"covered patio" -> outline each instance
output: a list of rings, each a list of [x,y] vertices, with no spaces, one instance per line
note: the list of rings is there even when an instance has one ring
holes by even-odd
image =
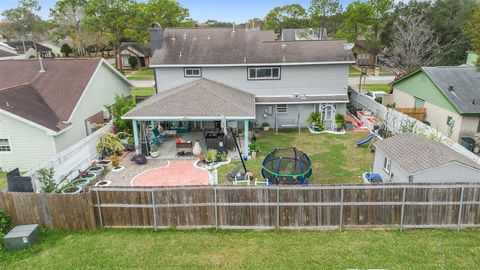
[[[231,157],[238,156],[237,144],[242,156],[248,156],[249,150],[248,139],[249,122],[255,120],[255,99],[254,95],[226,85],[206,79],[199,79],[160,93],[147,99],[125,114],[122,119],[132,120],[135,146],[137,154],[149,155],[153,148],[158,148],[160,154],[158,158],[165,159],[194,158],[193,151],[194,144],[198,141],[203,151],[213,149],[227,154]],[[230,128],[244,131],[241,139],[233,137]]]

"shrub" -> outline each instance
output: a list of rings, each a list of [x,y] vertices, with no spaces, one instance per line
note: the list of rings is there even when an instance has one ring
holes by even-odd
[[[0,235],[4,235],[8,233],[11,230],[12,226],[11,221],[11,217],[5,213],[1,208],[0,210]]]
[[[339,128],[343,128],[345,125],[345,116],[342,114],[337,114],[335,117],[335,121],[337,125]]]
[[[128,62],[131,68],[134,69],[137,67],[138,63],[138,59],[134,56],[130,56],[128,59]]]
[[[127,120],[121,119],[122,116],[135,107],[135,102],[133,99],[125,97],[122,95],[116,95],[114,104],[109,106],[105,106],[113,120],[114,127],[117,132],[125,132],[129,133],[130,130],[132,130],[132,122]]]
[[[125,148],[118,137],[118,136],[112,133],[105,133],[100,135],[99,142],[97,146],[97,151],[101,157],[105,157],[118,154],[119,154],[126,149]]]
[[[216,161],[217,151],[218,150],[212,149],[208,150],[205,154],[205,158],[206,162],[207,162],[211,163]]]
[[[70,54],[74,52],[73,51],[71,47],[67,44],[65,44],[67,43],[63,44],[60,50],[65,56],[65,57],[69,57]]]
[[[252,141],[249,146],[249,147],[252,152],[256,152],[259,151],[259,147],[257,142],[256,141]]]
[[[269,123],[267,122],[263,122],[262,125],[262,127],[269,127]]]

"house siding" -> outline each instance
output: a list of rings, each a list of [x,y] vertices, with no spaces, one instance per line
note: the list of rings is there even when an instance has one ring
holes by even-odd
[[[222,83],[251,93],[257,96],[289,96],[295,93],[311,95],[346,95],[348,84],[348,65],[344,64],[334,64],[330,65],[281,66],[281,78],[278,80],[247,80],[247,67],[202,67],[202,77],[208,79]],[[161,68],[156,68],[156,78],[157,88],[159,92],[171,89],[199,78],[188,78],[184,77],[183,67],[163,67]]]
[[[0,166],[1,170],[9,170],[17,167],[22,171],[26,171],[37,166],[55,154],[55,145],[52,136],[46,134],[46,131],[40,129],[0,113],[0,138],[8,138],[13,152],[0,152]]]
[[[458,163],[452,163],[441,166],[422,172],[413,175],[413,183],[442,183],[465,182],[480,182],[480,170],[475,169]]]
[[[55,137],[55,144],[58,153],[87,136],[87,132],[85,122],[86,119],[103,110],[105,105],[110,105],[114,103],[115,98],[115,94],[121,94],[125,96],[130,96],[130,85],[122,79],[113,71],[103,63],[102,64],[91,83],[85,91],[84,95],[79,104],[72,118],[72,123],[73,127],[65,132]]]
[[[390,183],[390,182],[395,183],[408,183],[408,175],[400,169],[397,165],[394,160],[391,160],[391,164],[390,175],[383,169],[383,164],[385,156],[385,154],[378,147],[375,152],[374,160],[373,165],[373,172],[380,174],[383,180],[383,182]]]

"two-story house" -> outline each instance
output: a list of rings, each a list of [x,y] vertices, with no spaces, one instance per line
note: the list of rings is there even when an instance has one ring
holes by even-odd
[[[140,120],[180,119],[193,121],[205,119],[220,120],[222,115],[229,121],[238,120],[251,122],[258,126],[267,123],[274,128],[292,128],[308,126],[307,119],[314,110],[322,110],[326,122],[331,122],[336,114],[344,114],[349,100],[347,94],[349,65],[356,62],[346,40],[320,40],[278,41],[273,31],[221,28],[167,28],[163,30],[157,23],[150,28],[151,47],[153,54],[150,65],[155,71],[156,88],[158,95],[147,100],[125,116],[125,119]]]

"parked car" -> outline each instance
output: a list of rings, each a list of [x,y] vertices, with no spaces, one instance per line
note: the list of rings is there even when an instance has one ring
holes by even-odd
[[[365,94],[365,95],[370,98],[375,100],[375,99],[379,98],[383,98],[387,93],[386,93],[382,91],[370,91]]]

